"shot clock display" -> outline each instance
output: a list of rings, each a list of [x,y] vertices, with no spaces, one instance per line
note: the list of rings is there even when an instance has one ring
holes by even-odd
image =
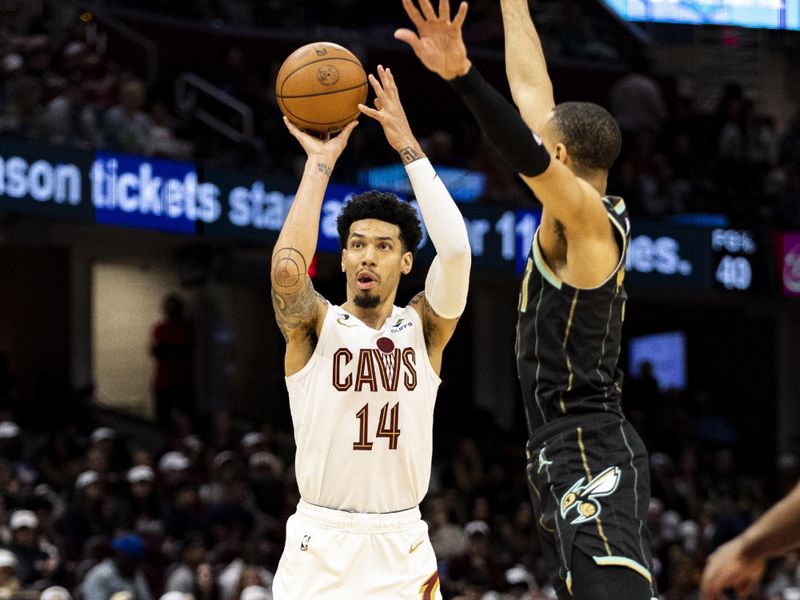
[[[768,231],[755,229],[715,228],[638,221],[634,223],[627,264],[628,277],[626,281],[632,285],[740,292],[753,292],[770,293],[774,291],[774,265],[771,239]]]
[[[774,287],[774,274],[770,235],[765,231],[716,228],[711,230],[710,239],[713,261],[713,280],[715,288],[736,291],[757,291],[770,292]]]

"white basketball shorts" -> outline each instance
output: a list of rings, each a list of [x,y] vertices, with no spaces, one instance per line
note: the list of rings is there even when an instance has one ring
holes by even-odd
[[[428,529],[417,508],[394,513],[378,514],[352,513],[315,506],[300,500],[296,513],[287,520],[285,547],[274,579],[272,591],[275,600],[441,600],[437,563],[428,535]]]

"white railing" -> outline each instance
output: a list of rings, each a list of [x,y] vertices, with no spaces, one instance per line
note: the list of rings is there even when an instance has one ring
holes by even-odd
[[[235,98],[224,90],[212,84],[205,79],[191,72],[185,72],[178,77],[175,83],[175,98],[177,111],[183,116],[191,116],[235,142],[254,142],[254,122],[252,109],[246,104]],[[215,102],[222,111],[227,110],[237,117],[238,127],[234,125],[215,109],[214,114],[204,106],[199,105],[202,98],[205,105],[209,100]]]

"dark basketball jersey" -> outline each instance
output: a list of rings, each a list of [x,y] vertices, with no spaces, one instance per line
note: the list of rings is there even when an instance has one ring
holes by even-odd
[[[621,341],[621,331],[627,295],[623,286],[625,260],[630,232],[630,225],[626,208],[622,198],[606,196],[603,201],[620,246],[620,259],[616,269],[602,285],[592,289],[578,289],[570,286],[558,278],[543,258],[536,233],[528,259],[519,299],[516,351],[518,372],[531,435],[538,440],[558,430],[559,418],[596,413],[615,413],[622,416],[621,401],[622,374],[617,367]]]

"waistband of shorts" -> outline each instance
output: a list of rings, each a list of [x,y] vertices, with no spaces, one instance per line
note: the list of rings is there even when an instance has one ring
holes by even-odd
[[[405,510],[388,513],[360,513],[328,508],[311,504],[301,499],[297,506],[297,514],[302,517],[321,527],[340,529],[358,533],[389,533],[402,531],[421,520],[421,514],[418,506]]]

